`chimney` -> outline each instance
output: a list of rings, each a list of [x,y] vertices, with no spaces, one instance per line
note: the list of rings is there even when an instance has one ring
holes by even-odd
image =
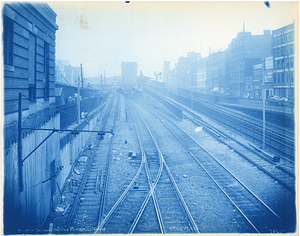
[[[245,23],[243,23],[243,32],[245,32]]]

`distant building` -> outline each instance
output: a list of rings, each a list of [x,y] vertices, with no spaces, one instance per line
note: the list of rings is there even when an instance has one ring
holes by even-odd
[[[229,52],[228,61],[228,72],[230,89],[231,95],[236,96],[252,96],[252,89],[251,84],[253,84],[253,66],[262,62],[262,58],[271,57],[272,41],[272,36],[268,30],[265,30],[263,35],[252,35],[251,32],[245,32],[245,31],[238,33],[237,37],[233,39],[228,48],[228,54]]]
[[[170,63],[169,61],[164,61],[163,76],[163,81],[167,86],[170,81],[169,80],[170,67],[169,69]]]
[[[81,77],[81,68],[72,66],[68,60],[56,60],[56,81],[62,83],[63,83],[74,86],[78,86],[78,79],[82,78]]]
[[[122,62],[121,65],[121,74],[123,83],[134,83],[136,82],[137,72],[137,62]]]
[[[274,74],[273,78],[274,82],[274,94],[281,98],[283,97],[293,101],[294,97],[294,56],[295,52],[294,41],[295,36],[294,35],[294,23],[286,26],[272,31],[273,41],[273,52]]]
[[[201,92],[206,94],[208,91],[206,84],[206,64],[207,58],[202,58],[201,55],[198,62],[197,73],[197,91]]]
[[[200,53],[191,52],[187,52],[187,57],[182,57],[178,58],[178,62],[176,68],[176,82],[177,86],[182,88],[189,89],[193,86],[194,89],[198,88],[197,87],[197,72],[198,64],[200,56]]]
[[[207,58],[206,65],[206,85],[210,92],[214,91],[215,92],[222,93],[222,95],[225,91],[225,87],[227,87],[226,74],[226,52],[224,51],[219,51],[209,55]]]

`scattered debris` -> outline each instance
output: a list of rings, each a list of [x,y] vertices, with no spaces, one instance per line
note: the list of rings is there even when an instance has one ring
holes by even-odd
[[[203,128],[201,127],[197,127],[195,130],[195,132],[199,132],[202,131]]]
[[[91,140],[90,143],[88,145],[88,149],[93,149],[95,147],[93,142]]]
[[[132,157],[133,153],[134,152],[130,151],[128,153],[128,157]]]
[[[74,168],[74,172],[78,175],[82,174],[78,171],[78,170]]]
[[[64,216],[70,206],[70,204],[68,204],[68,205],[65,209],[63,213]]]
[[[81,156],[78,161],[80,163],[85,163],[87,161],[88,157],[89,156]]]
[[[183,175],[184,178],[188,177],[186,176],[188,175]]]
[[[127,144],[127,140],[125,140],[125,144]]]
[[[58,207],[54,210],[57,212],[63,212],[64,210],[64,208],[60,207]]]
[[[230,150],[233,152],[234,152],[234,149]]]

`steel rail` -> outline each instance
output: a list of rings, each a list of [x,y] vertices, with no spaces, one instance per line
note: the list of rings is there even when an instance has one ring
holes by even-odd
[[[102,218],[104,210],[105,203],[107,190],[108,184],[108,179],[110,168],[111,161],[112,157],[112,147],[114,139],[113,138],[110,140],[109,149],[109,157],[107,161],[107,169],[105,178],[104,183],[103,189],[100,202],[101,205],[100,205],[98,222],[100,222]],[[114,131],[116,121],[118,114],[118,107],[120,98],[118,95],[117,101],[116,108],[114,116],[113,125],[113,129]],[[101,230],[100,228],[100,232],[101,234]],[[108,120],[108,115],[107,118]],[[111,105],[112,107],[112,104]]]
[[[160,96],[162,96],[174,105],[185,111],[189,114],[196,118],[197,119],[202,121],[200,121],[200,122],[209,127],[211,127],[212,126],[201,120],[201,118],[202,117],[200,117],[192,111],[191,111],[187,108],[184,106],[179,104],[178,102],[163,95]],[[282,153],[292,158],[280,157],[288,161],[294,163],[294,156],[293,156],[288,153],[282,151],[276,147],[273,146],[267,143],[266,142],[266,146],[276,150],[277,152]],[[220,135],[224,135],[228,138],[232,139],[232,138],[222,132],[218,131],[218,132]],[[253,135],[251,137],[259,142],[261,141],[261,140]],[[251,130],[257,135],[261,135],[261,133],[260,133],[255,130]],[[268,136],[269,139],[277,143],[281,144],[281,143],[277,140],[273,140]],[[294,147],[287,147],[290,148],[294,149]],[[225,124],[229,126],[231,126],[226,123]],[[285,145],[283,142],[282,145],[286,146]]]
[[[206,149],[200,144],[191,136],[187,133],[180,127],[172,121],[166,117],[164,115],[164,119],[167,120],[177,127],[180,130],[184,133],[194,142],[210,156],[222,167],[231,175],[248,191],[262,204],[280,220],[283,220],[268,206],[254,193],[241,181],[227,168],[216,158]],[[179,139],[177,135],[173,133],[171,128],[169,127],[168,129],[172,132],[177,139],[183,144],[183,142]],[[164,124],[165,124],[165,122],[161,122]],[[198,160],[196,161],[199,163],[200,163]],[[189,152],[191,151],[187,149]]]
[[[280,153],[282,153],[288,156],[292,159],[296,158],[292,155],[286,152],[284,152],[277,147],[268,143],[266,143],[266,146],[268,146],[273,149]],[[282,143],[278,140],[275,140],[275,139],[268,135],[267,138],[279,144],[279,145],[283,145],[290,149],[290,150],[294,150],[294,146],[288,146],[284,143]],[[260,142],[262,141],[254,136],[250,136],[254,139]],[[253,130],[257,135],[261,135],[261,133],[256,130]],[[170,101],[170,98],[168,98],[165,96],[161,94],[159,95],[162,96],[166,99]],[[176,101],[176,104],[182,107],[182,106],[178,104],[178,101]],[[206,108],[212,110],[212,108],[208,107]],[[183,97],[182,97],[180,98],[187,99]],[[173,102],[174,104],[174,99],[172,99]],[[227,124],[225,124],[229,126],[231,125]],[[185,108],[184,108],[185,110],[187,109]],[[239,132],[244,132],[242,131],[241,131]],[[214,119],[216,119],[215,117]],[[235,123],[237,123],[236,121]],[[247,133],[246,135],[248,135]],[[284,136],[283,138],[285,138]],[[240,124],[239,125],[240,127]],[[294,151],[293,152],[294,154]]]
[[[78,208],[81,194],[83,190],[87,180],[87,177],[90,171],[94,158],[93,158],[96,151],[96,148],[93,153],[92,157],[90,157],[88,162],[87,167],[84,173],[84,175],[81,181],[81,183],[80,185],[74,201],[73,204],[73,206],[67,220],[67,225],[66,223],[67,228],[69,228],[73,220],[75,214]],[[111,108],[112,100],[109,105],[109,109]],[[97,146],[99,141],[98,139]],[[104,116],[107,117],[107,115]],[[107,111],[106,114],[108,113]]]
[[[200,233],[198,228],[187,206],[184,200],[176,183],[167,164],[159,147],[150,129],[143,118],[142,117],[138,111],[138,113],[139,115],[143,121],[148,130],[148,131],[152,138],[162,159],[164,165],[172,182],[177,194],[180,199],[180,203],[181,203],[188,217],[193,229],[196,233]],[[157,182],[154,184],[156,185],[158,181],[157,179]]]
[[[164,120],[168,120],[170,122],[178,128],[197,144],[197,145],[207,153],[225,170],[232,176],[253,196],[267,209],[275,216],[281,221],[283,220],[268,206],[255,194],[243,183],[231,172],[221,163],[207,150],[201,145],[192,137],[187,133],[180,127],[172,121],[166,117],[160,112],[160,113],[164,118]],[[234,201],[219,184],[210,174],[206,169],[200,162],[193,154],[189,149],[185,147],[184,143],[182,141],[172,130],[164,121],[161,121],[166,127],[175,137],[186,149],[189,153],[201,167],[210,177],[217,185],[226,196],[234,205],[247,221],[258,233],[260,233],[258,230],[251,221],[245,214],[237,205]]]
[[[155,187],[158,182],[161,175],[163,169],[162,158],[161,153],[159,153],[160,167],[154,184],[152,185],[150,176],[150,172],[148,166],[147,158],[144,150],[144,146],[141,140],[140,136],[134,116],[132,116],[133,118],[134,123],[137,136],[139,141],[140,147],[145,158],[145,165],[146,173],[150,189],[149,193],[150,193],[149,197],[146,198],[135,219],[130,228],[128,233],[133,233],[134,230],[145,208],[149,201],[151,194],[155,208],[160,229],[162,233],[166,233],[162,218],[157,199],[154,190]],[[134,106],[132,104],[132,106],[135,110],[141,119],[143,119],[142,118]],[[132,115],[131,108],[130,111],[131,115]]]

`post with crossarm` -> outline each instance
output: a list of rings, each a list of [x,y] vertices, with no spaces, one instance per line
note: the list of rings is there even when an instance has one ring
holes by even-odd
[[[262,94],[263,110],[263,132],[262,145],[262,149],[265,149],[265,88],[264,84],[265,80],[265,60],[266,59],[262,58]]]

